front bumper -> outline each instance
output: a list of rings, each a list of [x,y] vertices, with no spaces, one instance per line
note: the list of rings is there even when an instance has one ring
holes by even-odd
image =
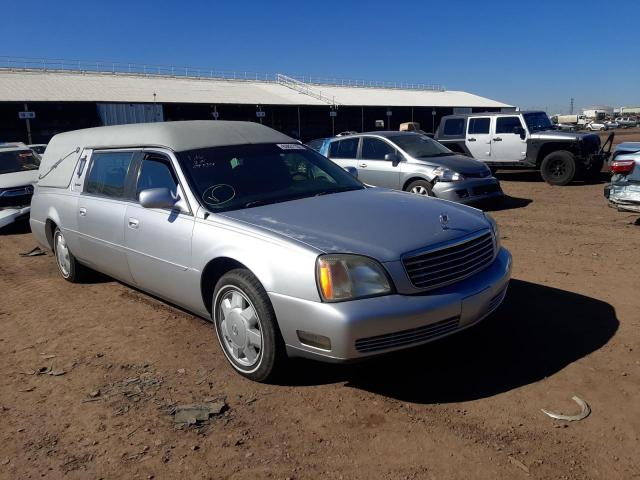
[[[461,282],[420,295],[393,295],[336,303],[324,303],[305,300],[274,293],[269,294],[289,355],[308,357],[330,362],[340,362],[362,358],[420,345],[470,327],[488,315],[500,305],[505,296],[511,273],[511,254],[502,248],[493,263],[484,270]],[[309,332],[330,338],[332,350],[325,350],[304,344],[299,340],[297,331]]]
[[[450,182],[436,182],[433,187],[433,192],[437,198],[443,199],[465,204],[503,197],[504,195],[499,182],[495,177],[488,177],[479,179],[466,179],[462,181]]]
[[[25,215],[28,215],[30,211],[30,206],[25,207],[5,208],[0,208],[0,228],[1,228],[12,223],[17,219]]]

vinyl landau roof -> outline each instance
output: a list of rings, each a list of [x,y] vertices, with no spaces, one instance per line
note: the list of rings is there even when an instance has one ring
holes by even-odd
[[[69,184],[72,175],[83,148],[159,147],[167,148],[176,152],[211,147],[247,144],[272,143],[288,143],[297,142],[295,139],[255,122],[211,120],[198,120],[121,125],[91,128],[62,133],[54,136],[46,149],[40,166],[39,185],[66,188]]]

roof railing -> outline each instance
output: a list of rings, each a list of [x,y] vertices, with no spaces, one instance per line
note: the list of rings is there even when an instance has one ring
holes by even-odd
[[[445,87],[438,84],[431,84],[332,78],[303,75],[287,75],[249,71],[231,71],[208,68],[153,64],[143,64],[124,62],[95,61],[4,56],[0,56],[0,70],[90,73],[169,77],[179,77],[193,79],[208,79],[246,81],[256,81],[280,83],[279,76],[287,77],[292,86],[293,81],[307,85],[322,85],[350,87],[446,91]]]

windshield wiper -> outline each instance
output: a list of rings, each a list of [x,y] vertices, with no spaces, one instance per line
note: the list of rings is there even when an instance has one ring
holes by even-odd
[[[325,190],[315,193],[314,196],[318,196],[336,193],[339,193],[348,191],[359,190],[363,188],[359,186],[350,186],[348,187],[344,187],[332,189]]]

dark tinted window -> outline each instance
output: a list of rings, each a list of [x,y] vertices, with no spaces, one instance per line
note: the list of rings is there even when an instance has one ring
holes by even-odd
[[[379,139],[373,138],[363,138],[362,149],[362,159],[373,160],[385,160],[385,154],[392,154],[396,152],[395,148],[394,148],[387,143]]]
[[[255,144],[207,148],[182,152],[177,154],[183,170],[189,179],[193,190],[210,210],[221,211],[253,207],[319,195],[323,195],[365,188],[357,180],[339,166],[313,150],[298,144]]]
[[[329,149],[329,158],[342,158],[346,159],[348,158],[355,159],[357,155],[358,144],[359,140],[357,137],[348,139],[332,142]]]
[[[448,148],[436,141],[424,135],[413,133],[409,133],[386,137],[392,142],[414,158],[422,158],[452,155],[452,152]]]
[[[309,141],[306,145],[315,150],[319,152],[324,143],[326,139],[324,138],[319,138],[321,139],[317,139]]]
[[[510,134],[517,133],[516,130],[518,127],[522,127],[519,117],[501,117],[497,118],[496,125],[496,134],[505,133]]]
[[[469,118],[468,134],[488,134],[490,130],[490,118]]]
[[[459,135],[463,135],[464,123],[464,118],[455,118],[453,119],[449,119],[445,121],[444,128],[444,135],[451,136]]]
[[[172,193],[177,194],[177,183],[172,170],[168,164],[168,160],[152,156],[148,156],[143,161],[137,183],[136,198],[142,190],[154,188],[168,188]]]
[[[11,173],[30,170],[37,170],[40,164],[40,160],[34,152],[30,150],[0,150],[0,174]]]
[[[97,152],[92,155],[92,164],[86,182],[85,192],[92,194],[118,198],[124,197],[126,176],[134,154],[133,152]]]

